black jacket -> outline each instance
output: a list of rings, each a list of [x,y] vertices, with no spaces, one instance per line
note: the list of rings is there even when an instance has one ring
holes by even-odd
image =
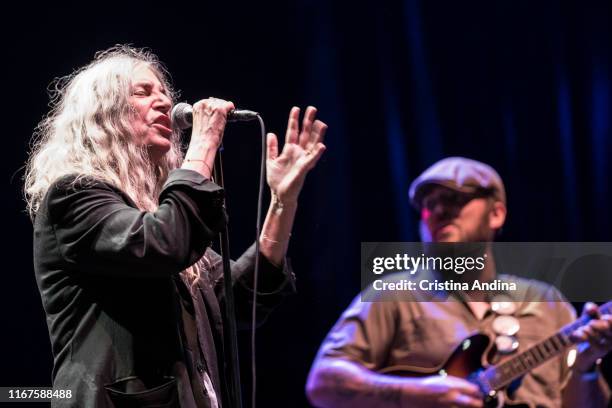
[[[220,309],[223,299],[221,258],[208,247],[226,220],[223,204],[224,194],[220,187],[193,171],[178,169],[172,171],[160,195],[159,208],[154,212],[141,212],[126,194],[109,184],[88,177],[74,182],[76,176],[67,176],[54,183],[45,196],[34,222],[34,262],[36,277],[46,314],[54,359],[53,384],[55,389],[72,390],[72,399],[52,401],[54,406],[97,407],[175,407],[208,406],[209,399],[202,385],[202,375],[208,374],[221,405],[228,406],[224,384],[223,327]],[[285,261],[283,268],[276,268],[262,257],[260,287],[266,294],[258,298],[259,316],[263,318],[287,294],[294,290],[294,278]],[[251,286],[255,252],[253,246],[231,266],[238,318],[248,319],[252,293]],[[179,273],[206,254],[208,269],[191,289]]]

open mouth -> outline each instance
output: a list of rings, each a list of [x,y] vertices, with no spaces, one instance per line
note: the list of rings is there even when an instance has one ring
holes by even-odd
[[[156,123],[155,123],[151,126],[158,130],[159,135],[163,138],[167,140],[171,140],[172,130],[160,124]]]
[[[169,118],[165,115],[159,117],[153,122],[152,126],[156,127],[157,128],[163,133],[168,135],[172,133],[171,124],[171,122]]]

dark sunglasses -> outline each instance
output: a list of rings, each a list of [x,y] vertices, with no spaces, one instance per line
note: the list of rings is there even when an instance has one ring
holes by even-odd
[[[444,208],[452,208],[454,209],[461,208],[473,199],[491,197],[494,192],[490,189],[480,188],[473,192],[467,193],[454,190],[447,188],[443,188],[429,194],[425,194],[421,202],[421,210],[427,209],[429,211],[433,211],[439,204]]]

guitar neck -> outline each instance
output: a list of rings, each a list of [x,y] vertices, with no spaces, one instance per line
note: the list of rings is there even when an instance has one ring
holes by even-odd
[[[516,379],[524,375],[541,364],[565,351],[567,347],[574,343],[570,338],[571,333],[588,323],[592,319],[588,316],[583,316],[575,321],[561,328],[558,332],[515,356],[497,365],[490,367],[483,371],[482,376],[488,383],[492,389],[497,390],[502,389]],[[609,302],[599,307],[601,314],[609,314],[612,309],[612,302]]]

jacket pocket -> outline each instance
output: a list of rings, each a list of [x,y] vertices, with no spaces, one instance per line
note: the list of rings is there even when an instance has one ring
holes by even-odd
[[[130,376],[118,380],[104,386],[111,400],[116,408],[172,408],[179,407],[177,384],[176,378],[171,376],[161,377],[157,382],[145,384],[140,377],[134,376]]]

